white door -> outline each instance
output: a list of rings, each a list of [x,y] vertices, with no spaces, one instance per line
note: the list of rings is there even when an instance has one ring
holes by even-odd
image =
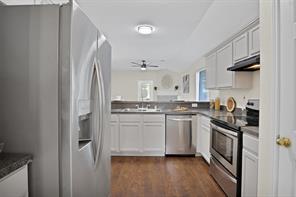
[[[276,183],[278,187],[275,192],[275,196],[296,196],[296,109],[296,60],[295,62],[296,54],[296,32],[296,0],[284,0],[280,2],[279,12],[280,14],[280,28],[279,57],[280,57],[278,77],[278,100],[279,98],[278,107],[278,130],[279,138],[284,144],[283,138],[285,137],[289,140],[291,140],[291,146],[278,145],[278,157],[276,160],[278,163],[278,182]]]

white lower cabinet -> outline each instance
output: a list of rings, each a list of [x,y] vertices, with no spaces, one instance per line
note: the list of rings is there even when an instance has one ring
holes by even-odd
[[[1,179],[0,186],[0,196],[7,197],[28,197],[28,165],[25,165],[25,166],[13,172],[2,180]]]
[[[111,153],[115,154],[119,152],[119,117],[117,115],[113,115],[112,113],[111,118],[110,128],[111,132]]]
[[[198,118],[197,124],[197,153],[201,154],[201,155],[209,164],[210,160],[210,119],[204,116],[201,116],[201,114]]]
[[[111,123],[111,155],[140,156],[163,156],[165,153],[165,115],[163,114],[127,114],[112,114]],[[117,119],[119,121],[113,121]]]
[[[255,137],[251,136],[247,134],[243,134],[243,142],[242,163],[242,197],[257,196],[258,173],[258,139]]]
[[[142,128],[143,130],[143,152],[149,153],[152,154],[158,154],[163,155],[165,151],[165,134],[164,129],[165,131],[164,124],[160,123],[144,123]]]
[[[141,124],[139,123],[120,123],[119,136],[119,151],[121,152],[125,152],[133,154],[133,153],[137,153],[141,152],[141,142],[142,138],[141,133]]]

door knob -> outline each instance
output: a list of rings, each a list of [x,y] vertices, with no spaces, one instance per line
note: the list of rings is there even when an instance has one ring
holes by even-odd
[[[291,146],[291,140],[289,138],[283,137],[278,137],[276,141],[276,142],[279,146],[283,146],[286,147],[286,148]]]

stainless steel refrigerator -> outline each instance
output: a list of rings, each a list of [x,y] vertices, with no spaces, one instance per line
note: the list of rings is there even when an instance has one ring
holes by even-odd
[[[31,197],[81,197],[108,196],[110,189],[110,134],[109,130],[110,108],[110,81],[111,47],[106,39],[83,12],[76,3],[61,5],[14,6],[0,7],[0,129],[0,140],[6,143],[5,151],[12,152],[33,153],[33,161],[29,168],[29,191]]]

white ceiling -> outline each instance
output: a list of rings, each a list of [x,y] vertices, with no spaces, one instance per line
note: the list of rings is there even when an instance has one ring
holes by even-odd
[[[175,71],[184,71],[193,65],[199,58],[238,31],[245,25],[259,16],[259,0],[76,0],[81,7],[101,31],[105,34],[112,46],[113,52],[112,70],[132,70],[130,62],[145,59],[154,64],[160,65],[162,69],[167,69]],[[156,28],[156,32],[148,36],[139,35],[135,30],[135,26],[144,23],[153,24]],[[38,2],[65,2],[68,0],[2,0],[8,4],[14,4]]]
[[[159,64],[163,68],[175,69],[183,65],[183,60],[178,58],[178,54],[184,43],[191,35],[211,4],[212,0],[127,0],[105,0],[101,1],[87,0],[78,1],[80,5],[100,28],[107,37],[111,44],[113,49],[113,69],[131,69],[130,61],[139,61],[142,59],[146,59],[154,64]],[[135,26],[142,23],[151,24],[156,27],[156,32],[148,36],[138,34],[135,30]],[[165,62],[160,61],[165,59]]]
[[[176,71],[182,71],[187,69],[194,64],[196,60],[238,31],[245,25],[259,16],[259,0],[148,0],[78,0],[79,4],[107,37],[111,44],[113,49],[113,57],[112,68],[115,70],[127,70],[132,69],[130,62],[146,59],[153,64],[161,65],[161,69],[168,69]],[[139,35],[135,30],[135,26],[143,23],[153,24],[157,29],[155,33],[149,36]]]

